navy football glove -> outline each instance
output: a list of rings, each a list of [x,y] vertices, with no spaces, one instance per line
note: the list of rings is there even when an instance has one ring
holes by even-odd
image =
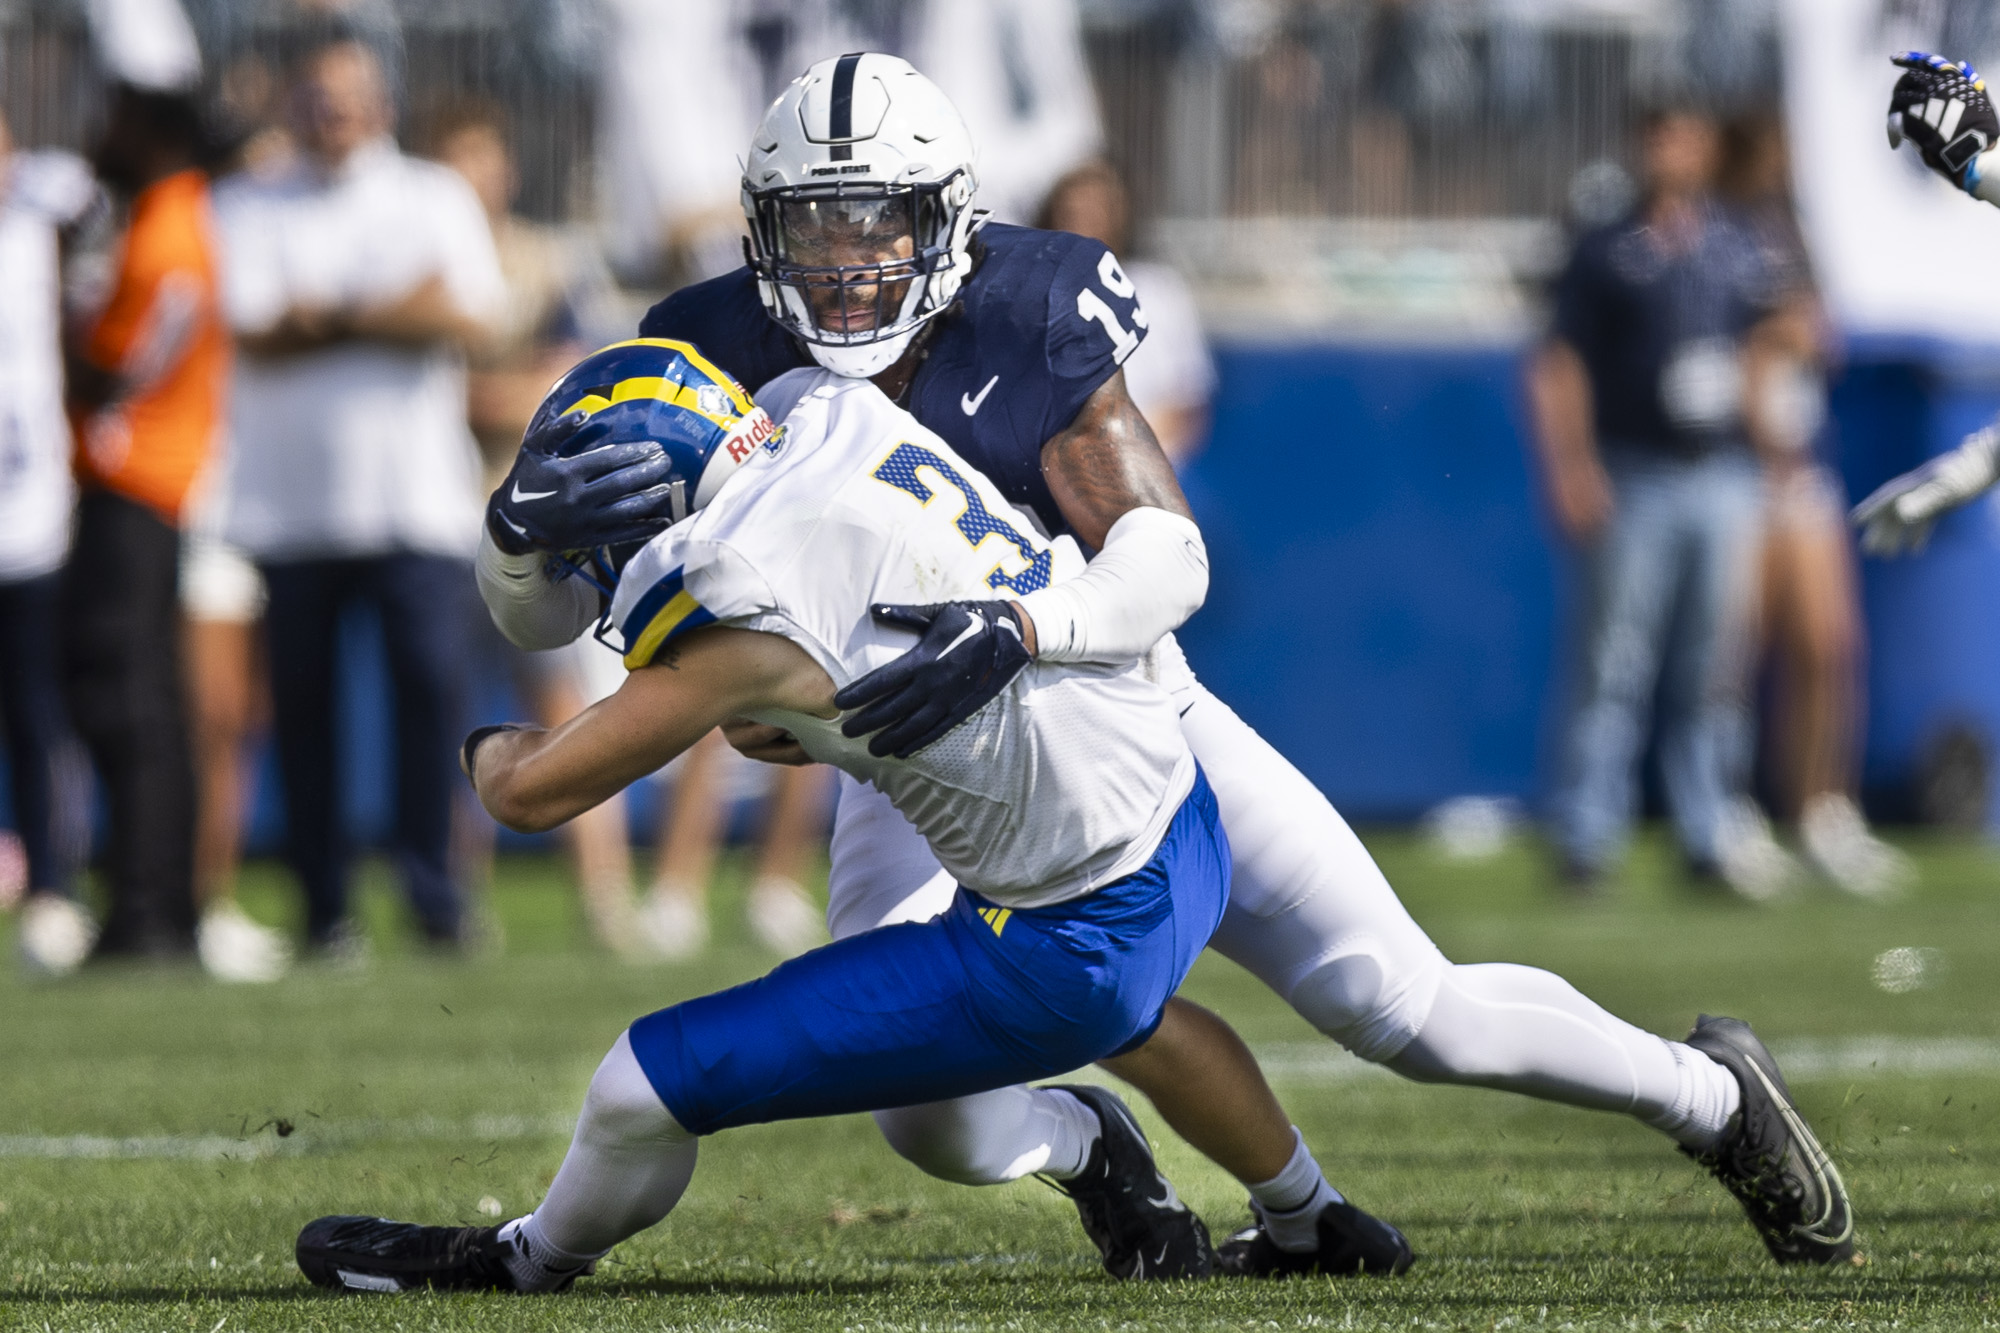
[[[652,403],[637,400],[613,405],[587,417],[574,413],[552,419],[527,435],[508,478],[488,500],[487,526],[500,550],[519,556],[536,549],[552,552],[576,551],[648,540],[688,513],[685,485],[671,479],[672,463],[662,446],[648,438],[604,443],[618,429],[623,413],[650,414]]]
[[[942,737],[998,695],[1030,661],[1021,613],[1009,602],[994,600],[921,605],[878,604],[870,608],[876,623],[908,629],[921,635],[917,644],[897,659],[848,684],[834,696],[837,708],[858,710],[842,723],[843,734],[853,739],[874,732],[868,747],[873,756],[906,759]]]
[[[1925,164],[1961,189],[1968,188],[1967,169],[1976,157],[2000,139],[2000,118],[1977,71],[1967,62],[1954,63],[1934,54],[1912,51],[1893,57],[1892,62],[1906,71],[1892,92],[1887,131],[1892,148],[1906,138],[1916,145]]]

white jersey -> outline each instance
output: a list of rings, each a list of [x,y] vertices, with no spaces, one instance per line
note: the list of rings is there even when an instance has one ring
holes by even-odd
[[[1083,557],[1071,539],[1047,540],[987,479],[870,383],[810,368],[782,375],[759,394],[768,411],[785,414],[783,437],[736,471],[702,511],[653,540],[625,568],[610,613],[625,638],[628,667],[646,666],[677,634],[714,621],[781,635],[806,650],[839,687],[895,659],[914,643],[911,633],[875,624],[870,605],[1013,597],[1082,572]],[[916,828],[957,882],[1006,906],[1033,907],[1080,897],[1145,865],[1192,785],[1195,765],[1170,698],[1136,665],[1037,663],[964,724],[907,760],[870,756],[866,740],[843,737],[838,721],[779,711],[756,716],[795,735],[809,754],[881,790]]]

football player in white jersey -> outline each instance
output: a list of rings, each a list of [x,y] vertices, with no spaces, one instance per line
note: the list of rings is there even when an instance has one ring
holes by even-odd
[[[920,634],[910,653],[841,690],[849,731],[873,732],[872,751],[915,755],[979,709],[1031,662],[1145,662],[1174,698],[1183,732],[1213,783],[1230,833],[1234,867],[1230,907],[1213,942],[1351,1052],[1416,1080],[1491,1086],[1636,1117],[1668,1134],[1734,1192],[1778,1262],[1831,1262],[1852,1253],[1850,1207],[1837,1173],[1790,1101],[1771,1055],[1740,1020],[1704,1018],[1687,1042],[1670,1042],[1617,1019],[1550,972],[1508,964],[1452,964],[1413,921],[1353,833],[1305,776],[1196,681],[1170,636],[1206,595],[1207,559],[1184,498],[1117,369],[1146,328],[1134,288],[1109,250],[1073,236],[975,224],[973,147],[948,99],[922,75],[892,57],[856,53],[815,66],[776,101],[754,137],[743,187],[753,264],[673,295],[648,314],[642,333],[695,339],[725,370],[754,386],[813,363],[881,386],[1052,532],[1072,531],[1098,553],[1079,577],[1009,599],[885,611]],[[1340,1202],[1283,1116],[1216,1115],[1215,1084],[1163,1059],[1128,1073],[1174,1128],[1251,1187],[1255,1225],[1219,1249],[1225,1271],[1263,1275],[1341,1269]],[[520,645],[543,647],[576,628],[547,606],[578,594],[538,577],[516,532],[540,524],[553,551],[642,536],[679,516],[668,500],[597,484],[564,458],[557,430],[523,449],[553,501],[515,506],[503,489],[491,504],[481,586],[501,628]],[[955,886],[913,827],[878,791],[844,780],[833,838],[829,924],[836,938],[941,911]],[[1044,1138],[1037,1091],[1014,1089],[877,1116],[896,1150],[932,1174],[972,1183],[994,1178]],[[736,726],[732,739],[761,758],[801,758],[780,730]]]
[[[301,1270],[320,1285],[371,1292],[423,1287],[558,1291],[618,1242],[664,1218],[689,1183],[697,1136],[742,1124],[905,1106],[995,1090],[1102,1060],[1115,1070],[1155,1038],[1168,1001],[1222,917],[1230,859],[1213,796],[1178,726],[1172,701],[1136,664],[1029,664],[948,739],[906,759],[878,756],[843,731],[835,690],[902,654],[908,634],[870,613],[882,603],[1036,590],[1083,568],[1074,542],[1045,540],[979,473],[866,382],[802,369],[767,387],[782,427],[687,344],[639,339],[590,356],[551,391],[552,413],[583,412],[587,449],[642,441],[669,464],[652,475],[691,514],[627,560],[608,611],[631,674],[618,692],[558,729],[483,727],[466,739],[462,764],[490,813],[514,829],[544,831],[604,801],[738,714],[787,731],[811,754],[882,791],[962,886],[942,914],[854,935],[787,963],[760,980],[661,1011],[632,1024],[595,1074],[570,1150],[541,1208],[499,1228],[439,1228],[342,1215],[309,1223],[296,1246]],[[1013,1174],[1045,1173],[1083,1203],[1110,1191],[1147,1195],[1163,1220],[1188,1215],[1156,1172],[1128,1112],[1101,1088],[1042,1088],[1102,1127],[1044,1142]],[[1206,1245],[1197,1228],[1108,1237],[1112,1208],[1083,1208],[1105,1254],[1125,1252],[1132,1277],[1155,1265],[1189,1266],[1174,1244]]]

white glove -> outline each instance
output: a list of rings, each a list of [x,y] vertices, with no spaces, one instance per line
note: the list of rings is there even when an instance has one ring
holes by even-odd
[[[1886,556],[1922,551],[1939,516],[1975,498],[2000,480],[2000,423],[1970,434],[1959,447],[1885,483],[1852,510],[1850,518],[1862,530],[1861,547],[1868,554]]]

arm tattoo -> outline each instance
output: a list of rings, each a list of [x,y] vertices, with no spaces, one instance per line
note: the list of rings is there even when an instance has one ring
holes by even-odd
[[[1101,548],[1111,526],[1125,513],[1139,507],[1156,507],[1186,517],[1193,518],[1172,469],[1151,430],[1127,392],[1120,370],[1092,394],[1069,427],[1046,442],[1041,453],[1042,469],[1056,503],[1079,537],[1093,548]]]

